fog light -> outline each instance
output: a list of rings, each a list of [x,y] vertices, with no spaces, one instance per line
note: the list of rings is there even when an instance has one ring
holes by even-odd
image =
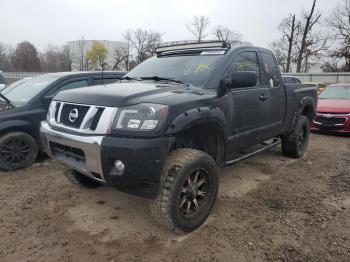
[[[118,173],[119,174],[123,174],[124,172],[125,167],[123,162],[119,160],[117,160],[114,162],[114,166],[116,170]]]

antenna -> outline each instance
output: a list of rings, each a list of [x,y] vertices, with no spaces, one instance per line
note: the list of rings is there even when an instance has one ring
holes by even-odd
[[[101,78],[103,79],[101,79],[103,86],[104,84],[104,62],[101,67],[102,71],[101,69]]]

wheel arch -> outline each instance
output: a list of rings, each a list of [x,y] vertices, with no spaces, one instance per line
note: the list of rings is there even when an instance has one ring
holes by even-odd
[[[299,107],[298,114],[306,116],[309,119],[310,123],[311,123],[313,119],[316,112],[316,107],[315,102],[313,98],[309,96],[305,96],[300,102]]]
[[[37,143],[39,148],[41,148],[41,146],[39,134],[36,133],[35,130],[30,122],[22,120],[11,120],[1,123],[0,128],[0,136],[10,132],[22,132],[26,133],[30,135],[34,138]]]
[[[223,163],[225,159],[226,145],[227,138],[225,117],[222,111],[216,108],[203,107],[195,109],[192,109],[183,113],[174,119],[166,133],[175,137],[175,143],[171,150],[179,148],[190,148],[203,151],[207,153],[219,164]]]

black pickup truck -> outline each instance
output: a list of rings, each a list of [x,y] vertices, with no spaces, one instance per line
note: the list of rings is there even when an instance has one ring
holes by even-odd
[[[204,43],[181,44],[158,47],[157,55],[147,60],[128,73],[120,83],[113,84],[108,87],[98,86],[60,92],[51,103],[47,121],[42,123],[41,130],[49,155],[70,168],[64,173],[71,181],[87,187],[95,187],[106,183],[122,191],[152,199],[151,210],[158,222],[171,230],[178,232],[189,232],[199,227],[209,215],[217,195],[219,182],[219,167],[230,165],[248,156],[233,157],[239,152],[254,145],[262,144],[262,148],[247,155],[252,155],[281,142],[284,155],[296,158],[302,157],[307,149],[309,134],[309,124],[315,113],[317,91],[312,88],[305,88],[301,85],[284,86],[275,57],[271,51],[255,47],[239,47],[231,48],[229,44],[222,42],[208,42]]]
[[[105,84],[118,81],[126,73],[120,72],[62,72],[56,73],[45,74],[35,77],[22,79],[10,85],[0,92],[0,169],[5,170],[15,170],[27,167],[34,162],[39,151],[43,148],[42,146],[39,132],[40,128],[40,122],[46,119],[47,111],[52,99],[59,91],[95,85]]]

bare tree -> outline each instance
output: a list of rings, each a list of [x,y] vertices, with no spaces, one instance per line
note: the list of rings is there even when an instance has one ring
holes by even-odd
[[[191,34],[193,34],[197,41],[200,42],[205,38],[207,37],[207,32],[206,32],[209,26],[210,22],[209,17],[205,16],[197,16],[193,17],[190,23],[186,24],[187,29],[189,30]]]
[[[130,69],[130,60],[132,59],[131,50],[131,38],[132,36],[131,31],[127,31],[123,36],[123,37],[126,42],[125,51],[125,55],[124,64],[127,71],[131,70]]]
[[[310,32],[305,42],[304,52],[302,54],[302,62],[303,72],[307,72],[310,66],[317,61],[320,61],[321,59],[324,55],[331,45],[328,36],[327,36],[321,32]],[[300,71],[301,73],[301,67],[300,69],[299,73]],[[300,49],[297,50],[300,52]]]
[[[232,45],[236,45],[241,41],[242,37],[242,35],[234,31],[225,26],[219,25],[217,26],[216,26],[213,32],[213,33],[218,40],[220,41],[224,41]]]
[[[129,31],[125,34],[124,38],[127,38],[130,44],[130,46],[136,53],[136,63],[140,63],[148,58],[154,54],[155,47],[161,42],[161,34],[155,31],[151,31],[139,29],[138,29],[134,31]]]
[[[59,61],[60,67],[62,70],[60,71],[71,71],[72,69],[72,59],[70,55],[70,46],[67,44],[65,44],[65,45],[61,47],[61,50],[59,54]]]
[[[40,71],[40,61],[38,57],[38,53],[37,50],[34,45],[27,41],[22,41],[24,42],[19,43],[16,48],[11,58],[12,60],[13,65],[15,66],[16,70],[23,71],[31,72]]]
[[[287,70],[287,61],[288,47],[286,42],[282,39],[278,40],[277,40],[271,43],[271,48],[274,52],[278,63],[281,67],[282,66],[284,72],[290,72],[288,71]]]
[[[299,34],[300,25],[298,21],[296,21],[296,17],[295,14],[289,14],[289,16],[283,19],[279,26],[278,27],[279,30],[282,34],[282,38],[280,41],[286,52],[285,70],[286,72],[290,72],[291,68],[291,64],[295,58],[294,59],[295,53],[294,55],[295,42]]]
[[[148,38],[147,51],[150,56],[153,56],[155,54],[155,50],[157,46],[161,43],[162,37],[162,36],[159,32],[153,31],[149,31],[148,34]]]
[[[129,51],[129,45],[127,44],[122,44],[110,52],[109,56],[113,59],[113,64],[114,64],[112,69],[115,70],[120,70],[124,69],[128,70],[127,66],[130,52]]]
[[[6,48],[4,44],[2,43],[0,43],[0,71],[5,70],[6,64],[7,66],[8,56],[6,50]]]
[[[341,58],[333,51],[328,51],[326,56],[324,58],[322,67],[324,72],[337,72],[341,71],[341,67],[340,66],[342,58]]]
[[[318,23],[321,16],[321,14],[317,12],[315,13],[316,0],[313,0],[313,3],[311,9],[309,13],[304,12],[302,20],[303,20],[302,31],[302,35],[301,39],[299,43],[299,51],[297,59],[297,72],[300,72],[305,54],[305,51],[307,47],[308,38],[312,32],[314,26]]]
[[[333,55],[337,57],[345,60],[345,64],[344,69],[346,71],[350,71],[350,0],[343,0],[335,9],[333,9],[330,15],[326,20],[327,24],[334,32],[333,36],[336,41],[336,47],[334,51],[333,50]]]
[[[41,66],[42,71],[47,72],[72,71],[71,70],[71,61],[69,51],[69,46],[67,45],[60,47],[49,45],[44,52],[39,55]]]

